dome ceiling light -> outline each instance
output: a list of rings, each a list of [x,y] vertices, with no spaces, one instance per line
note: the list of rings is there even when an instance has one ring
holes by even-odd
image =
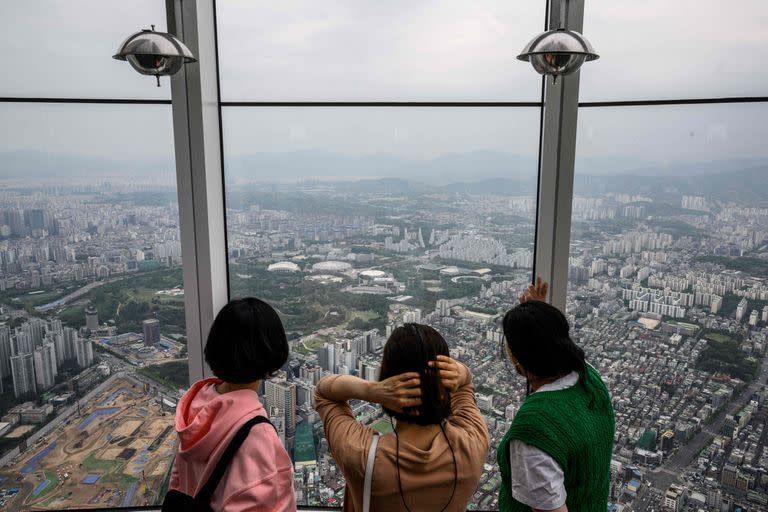
[[[173,36],[164,32],[156,32],[153,24],[151,30],[145,29],[128,37],[121,45],[113,58],[117,60],[128,61],[135,70],[144,75],[154,75],[157,79],[157,86],[161,87],[159,77],[176,74],[184,64],[198,61],[183,43]]]
[[[517,59],[530,62],[535,70],[541,75],[553,75],[553,83],[555,83],[558,76],[571,74],[578,70],[585,61],[591,61],[599,58],[586,38],[580,33],[562,28],[544,32],[536,36],[523,50]]]

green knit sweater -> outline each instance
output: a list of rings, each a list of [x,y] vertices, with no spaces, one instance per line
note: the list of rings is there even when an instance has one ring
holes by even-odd
[[[512,495],[508,447],[510,439],[517,439],[550,455],[562,467],[567,498],[566,504],[569,511],[588,512],[606,512],[610,480],[610,465],[615,426],[615,420],[609,394],[597,371],[588,364],[587,369],[580,377],[578,384],[562,390],[533,393],[523,403],[498,448],[497,460],[500,466],[502,478],[498,509],[502,512],[531,511],[531,508],[515,500]]]

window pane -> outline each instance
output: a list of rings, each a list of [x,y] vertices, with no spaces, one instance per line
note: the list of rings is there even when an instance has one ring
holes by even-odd
[[[139,75],[128,63],[112,59],[120,44],[130,35],[153,24],[158,31],[166,31],[165,3],[161,0],[134,0],[127,2],[80,0],[36,0],[25,2],[0,2],[0,60],[3,64],[3,78],[0,82],[0,96],[26,97],[115,98],[170,99],[170,86],[167,78],[161,79],[162,87],[158,88],[154,77]]]
[[[172,412],[182,388],[188,387],[183,291],[170,106],[139,106],[0,104],[0,289],[0,505],[9,510],[115,507],[154,504],[163,495],[176,445]]]
[[[741,0],[731,3],[714,0],[682,0],[671,2],[664,0],[591,0],[584,5],[584,33],[601,57],[598,61],[586,64],[581,74],[580,100],[588,101],[755,96],[765,95],[768,88],[768,73],[764,67],[755,64],[757,55],[768,46],[768,31],[764,30],[768,19],[768,6],[762,0]]]
[[[315,383],[327,372],[343,372],[374,379],[388,332],[404,322],[415,321],[432,325],[444,335],[454,355],[470,366],[494,441],[485,473],[472,504],[479,509],[495,509],[499,479],[494,450],[512,414],[523,398],[522,379],[513,379],[505,358],[499,358],[499,316],[516,302],[517,293],[531,278],[536,187],[539,108],[225,108],[223,112],[230,280],[233,297],[255,295],[271,303],[280,311],[292,348],[287,369],[275,379],[285,379],[296,398],[289,408],[266,395],[265,404],[276,424],[283,425],[283,438],[296,463],[296,488],[299,503],[325,506],[341,504],[344,485],[332,459],[312,402]],[[360,406],[364,423],[386,429],[387,421],[380,408]],[[517,386],[510,393],[509,380]]]
[[[299,1],[281,2],[247,0],[218,2],[218,36],[223,101],[312,100],[533,101],[540,100],[540,79],[528,65],[514,59],[528,41],[544,28],[545,0],[512,3],[495,0],[467,1],[389,2],[354,1],[328,2]]]
[[[645,489],[647,479],[663,494],[679,474],[686,478],[688,490],[706,497],[709,509],[716,502],[745,504],[743,491],[735,488],[762,470],[757,444],[748,440],[764,428],[764,420],[747,403],[756,396],[757,382],[766,383],[765,351],[768,314],[768,154],[762,134],[768,131],[766,104],[733,104],[700,106],[596,108],[580,109],[567,309],[576,337],[611,388],[617,419],[617,434],[614,455],[614,474],[615,500],[659,510],[659,495]],[[765,483],[755,480],[754,492],[765,494]]]

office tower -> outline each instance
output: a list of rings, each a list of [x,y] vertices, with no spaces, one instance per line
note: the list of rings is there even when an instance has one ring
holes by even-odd
[[[97,310],[92,306],[88,306],[85,310],[85,318],[86,328],[92,331],[97,330],[99,325],[98,314]]]
[[[765,305],[762,311],[762,316],[761,318],[763,322],[768,322],[768,305]]]
[[[144,342],[145,346],[149,347],[160,341],[160,330],[159,321],[155,318],[151,319],[144,320],[142,324],[143,328]]]
[[[265,405],[269,408],[276,408],[281,409],[284,413],[286,433],[289,437],[293,435],[295,431],[296,421],[295,417],[296,407],[296,388],[295,384],[281,380],[277,381],[267,380],[265,383]]]
[[[53,343],[45,343],[43,346],[36,349],[33,354],[34,367],[35,371],[35,379],[38,389],[42,391],[53,386],[57,375],[56,355]]]
[[[505,419],[509,421],[513,420],[515,416],[517,409],[517,407],[513,404],[508,404],[505,409]]]
[[[87,368],[93,364],[93,350],[91,341],[87,339],[78,337],[75,341],[74,346],[75,344],[76,357],[78,365],[83,368]]]
[[[16,355],[11,358],[11,371],[13,380],[14,392],[15,397],[18,398],[24,395],[36,393],[34,365],[33,355],[30,353]]]
[[[759,315],[758,311],[756,310],[752,310],[748,322],[750,326],[756,326],[758,321]]]

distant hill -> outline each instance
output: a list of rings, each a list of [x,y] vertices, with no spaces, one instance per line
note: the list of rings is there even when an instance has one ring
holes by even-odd
[[[732,201],[745,204],[768,206],[768,164],[763,166],[745,169],[741,168],[728,172],[683,176],[647,176],[637,175],[609,176],[577,175],[574,184],[575,193],[581,195],[590,195],[611,192],[650,195],[657,199],[678,200],[680,195],[700,195],[724,201]]]
[[[35,151],[0,152],[0,179],[49,178],[65,176],[76,178],[94,178],[110,176],[129,176],[150,177],[159,172],[175,173],[175,165],[172,159],[164,160],[115,160],[75,155],[55,154]]]
[[[319,151],[262,153],[227,158],[225,164],[228,187],[255,183],[263,191],[273,188],[289,191],[292,183],[301,182],[304,191],[314,183],[319,190],[325,188],[344,193],[416,194],[430,192],[518,195],[530,195],[536,192],[536,158],[495,151],[483,151],[449,154],[433,159],[408,159],[382,154],[355,156]],[[685,162],[652,166],[647,162],[635,162],[636,168],[626,170],[626,163],[612,157],[604,159],[582,159],[577,164],[575,191],[581,195],[612,192],[651,195],[655,198],[676,203],[681,194],[702,195],[717,199],[755,205],[768,205],[768,160],[742,159],[697,163]],[[28,151],[0,153],[0,179],[46,178],[51,177],[94,178],[110,176],[129,176],[139,178],[151,178],[159,172],[174,172],[174,162],[159,160],[116,160]]]

